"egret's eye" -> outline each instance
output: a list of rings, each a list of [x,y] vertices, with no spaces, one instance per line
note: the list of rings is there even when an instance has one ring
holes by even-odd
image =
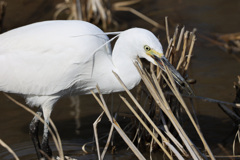
[[[147,45],[144,46],[145,51],[150,51],[152,49]]]

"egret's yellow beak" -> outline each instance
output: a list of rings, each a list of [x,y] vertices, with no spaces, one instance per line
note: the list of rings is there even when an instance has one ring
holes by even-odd
[[[165,66],[166,67],[172,72],[174,80],[175,80],[177,84],[186,91],[189,93],[187,94],[194,95],[193,91],[192,90],[188,84],[185,80],[180,74],[170,63],[167,59],[162,53],[158,53],[158,52],[152,49],[147,52],[146,53],[154,59],[156,63],[162,70],[166,72],[165,70]]]

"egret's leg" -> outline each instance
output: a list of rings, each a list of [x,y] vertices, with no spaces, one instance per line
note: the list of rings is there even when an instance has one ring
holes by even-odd
[[[42,140],[42,144],[41,147],[42,151],[46,153],[49,157],[52,157],[52,151],[49,145],[49,131],[48,129],[50,116],[52,111],[52,106],[44,106],[46,107],[42,107],[43,111],[44,121],[45,119],[44,128]]]
[[[29,133],[33,142],[38,158],[39,160],[42,157],[40,152],[38,151],[41,149],[40,146],[38,134],[39,121],[38,115],[39,117],[41,117],[43,113],[41,108],[39,108],[39,109],[36,113],[38,116],[34,116],[34,117],[31,122],[29,126]]]
[[[42,141],[42,146],[41,147],[43,152],[44,152],[50,157],[52,157],[52,151],[49,145],[49,131],[47,126],[49,125],[49,120],[48,123],[45,119],[44,130]]]

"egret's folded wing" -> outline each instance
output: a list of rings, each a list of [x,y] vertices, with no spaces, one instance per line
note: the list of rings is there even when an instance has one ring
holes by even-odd
[[[0,90],[2,91],[14,93],[38,95],[52,95],[69,89],[81,78],[87,80],[87,77],[91,76],[92,68],[92,62],[94,51],[109,40],[107,36],[103,35],[88,35],[92,32],[102,34],[103,32],[92,24],[80,21],[54,21],[52,22],[46,22],[34,24],[16,29],[1,35],[0,36]],[[99,50],[107,54],[111,54],[109,44],[99,49]]]

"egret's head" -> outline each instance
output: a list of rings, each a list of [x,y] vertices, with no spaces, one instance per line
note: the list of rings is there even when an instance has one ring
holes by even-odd
[[[159,41],[153,33],[144,29],[135,28],[128,30],[129,32],[127,33],[129,38],[124,40],[129,42],[127,43],[130,44],[129,50],[131,50],[132,54],[133,54],[140,57],[140,58],[144,58],[151,62],[152,63],[159,66],[164,72],[166,67],[171,71],[176,82],[177,83],[190,93],[192,93],[192,90],[184,79],[169,62],[165,56],[164,56],[161,43]]]
[[[145,29],[136,28],[130,29],[131,33],[131,34],[128,35],[133,37],[129,39],[131,41],[132,45],[131,46],[135,49],[135,53],[137,50],[137,56],[141,57],[139,58],[144,58],[156,65],[157,65],[155,58],[157,57],[159,58],[164,57],[162,46],[160,42],[153,33]]]

